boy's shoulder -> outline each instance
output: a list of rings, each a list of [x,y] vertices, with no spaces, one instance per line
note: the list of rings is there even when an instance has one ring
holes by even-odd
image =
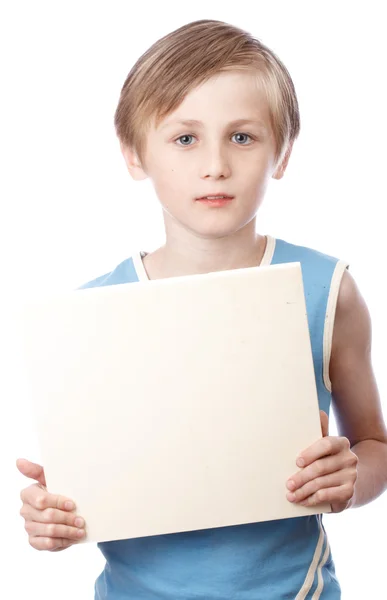
[[[89,281],[76,288],[78,290],[114,285],[125,283],[138,282],[138,277],[135,265],[135,256],[132,255],[121,262],[112,270]]]
[[[298,260],[302,258],[305,260],[309,259],[331,263],[336,263],[341,260],[334,256],[316,248],[294,243],[280,239],[275,239],[275,246],[274,255],[280,256],[286,255],[291,259],[296,256]]]
[[[303,277],[304,285],[313,290],[320,290],[323,294],[327,291],[333,289],[335,293],[339,289],[342,277],[345,272],[349,267],[349,262],[317,249],[304,245],[294,244],[277,238],[271,262],[272,265],[287,263],[300,263]]]

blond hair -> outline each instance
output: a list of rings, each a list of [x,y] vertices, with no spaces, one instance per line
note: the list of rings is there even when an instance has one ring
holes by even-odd
[[[299,107],[293,82],[287,69],[274,52],[249,33],[232,25],[216,20],[198,20],[185,25],[156,41],[136,62],[129,73],[122,88],[114,120],[117,136],[122,143],[135,151],[142,163],[144,157],[146,133],[152,121],[158,126],[161,121],[178,107],[190,91],[213,76],[223,71],[238,70],[256,70],[258,80],[261,84],[268,102],[271,125],[275,139],[277,164],[281,161],[288,146],[297,138],[300,128]]]

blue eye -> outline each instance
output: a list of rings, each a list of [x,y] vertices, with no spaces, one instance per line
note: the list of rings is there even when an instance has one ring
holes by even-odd
[[[190,134],[185,134],[174,140],[178,145],[185,146],[189,146],[193,144],[189,143],[189,138],[193,138],[196,137]],[[242,136],[242,138],[248,138],[252,141],[252,137],[250,135],[243,133],[239,132],[235,134],[231,137],[240,136],[238,137]],[[186,142],[188,138],[188,143],[180,143],[181,140],[186,140]],[[245,143],[239,144],[238,142],[238,145],[250,145],[251,141],[250,143]]]
[[[232,137],[237,136],[241,136],[247,138],[245,137],[252,139],[248,134],[242,133],[237,133]],[[237,144],[240,145],[250,145],[248,144]]]
[[[188,134],[184,134],[186,135],[181,136],[174,141],[178,142],[176,141],[181,140],[185,138],[191,138],[195,136],[193,136]],[[177,144],[180,145],[186,146],[188,145],[192,145],[190,144]]]

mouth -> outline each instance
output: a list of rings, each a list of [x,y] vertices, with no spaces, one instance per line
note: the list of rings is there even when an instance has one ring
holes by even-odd
[[[218,207],[224,206],[228,204],[232,201],[234,197],[224,194],[213,194],[215,195],[204,196],[196,199],[196,201],[206,204],[211,206]]]

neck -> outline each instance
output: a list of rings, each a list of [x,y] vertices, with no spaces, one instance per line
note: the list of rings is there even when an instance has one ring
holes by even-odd
[[[191,275],[256,266],[260,265],[266,246],[266,238],[255,231],[255,219],[241,229],[231,235],[216,239],[206,239],[191,235],[184,231],[166,231],[166,243],[159,249],[145,257],[144,266],[150,279],[157,279],[187,275]]]

